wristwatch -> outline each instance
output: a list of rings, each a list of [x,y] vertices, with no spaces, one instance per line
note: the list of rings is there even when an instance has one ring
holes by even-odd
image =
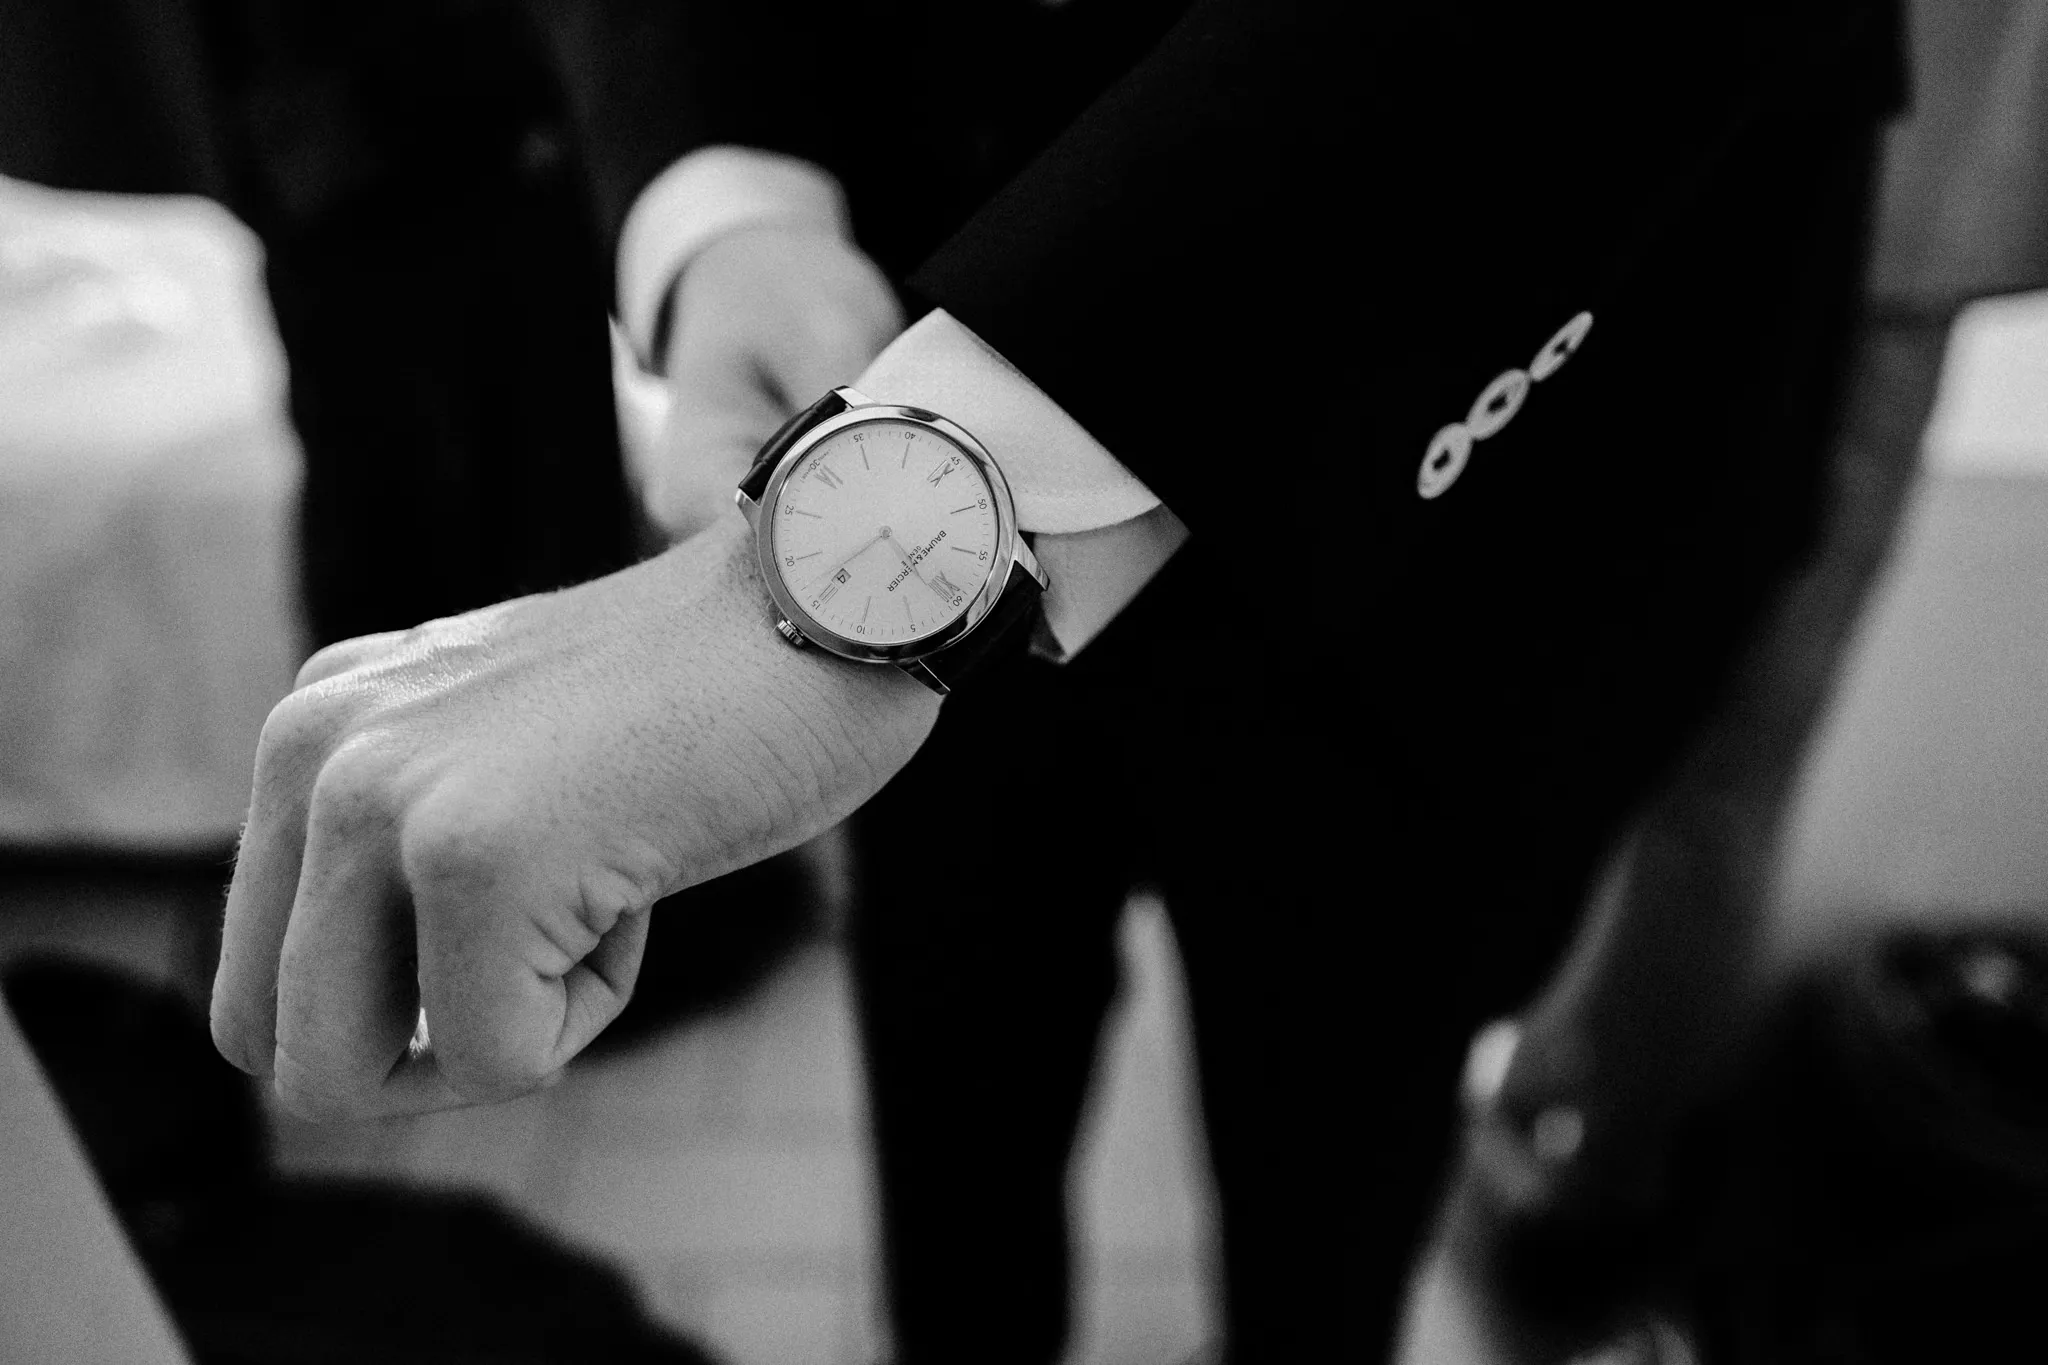
[[[1019,529],[1010,488],[992,455],[964,428],[926,409],[877,402],[843,386],[795,416],[769,440],[736,492],[738,505],[754,530],[764,579],[780,616],[775,628],[794,646],[812,644],[851,661],[896,666],[943,695],[979,666],[1027,639],[1048,580]]]

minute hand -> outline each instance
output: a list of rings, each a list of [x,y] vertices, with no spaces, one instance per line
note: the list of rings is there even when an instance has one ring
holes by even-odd
[[[918,568],[909,551],[893,535],[889,537],[890,546],[901,558],[905,566],[927,590],[937,594]]]
[[[882,527],[879,532],[841,560],[825,573],[814,581],[811,591],[815,591],[835,576],[849,564],[887,538],[894,544],[889,527]]]

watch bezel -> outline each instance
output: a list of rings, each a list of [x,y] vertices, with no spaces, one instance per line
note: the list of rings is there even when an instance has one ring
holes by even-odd
[[[753,509],[756,546],[764,583],[779,613],[811,642],[839,656],[863,662],[898,664],[929,657],[957,643],[992,613],[1016,568],[1020,542],[1012,492],[997,462],[977,438],[960,425],[926,408],[871,402],[854,406],[819,423],[797,439],[778,462]],[[887,423],[909,423],[931,431],[959,450],[979,470],[991,490],[997,522],[997,540],[989,574],[960,615],[940,630],[914,641],[880,644],[840,634],[808,612],[789,588],[774,557],[774,520],[786,480],[813,448],[852,427]]]

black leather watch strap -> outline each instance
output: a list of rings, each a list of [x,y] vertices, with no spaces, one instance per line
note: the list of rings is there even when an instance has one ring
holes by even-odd
[[[767,440],[753,465],[738,486],[739,492],[755,503],[760,503],[776,465],[802,435],[816,425],[846,410],[849,406],[836,389],[790,418]]]
[[[917,661],[917,666],[905,668],[938,691],[949,692],[979,671],[1026,650],[1042,603],[1043,591],[1037,579],[1023,566],[1012,564],[1008,581],[995,610],[956,644],[936,654]]]

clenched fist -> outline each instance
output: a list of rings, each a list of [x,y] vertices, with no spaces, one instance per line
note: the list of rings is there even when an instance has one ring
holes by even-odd
[[[787,646],[775,633],[749,530],[736,517],[638,567],[580,586],[322,650],[263,730],[249,818],[231,888],[212,1012],[215,1041],[229,1061],[272,1082],[286,1105],[310,1116],[393,1114],[502,1098],[548,1083],[617,1013],[629,997],[656,899],[795,845],[851,812],[909,759],[936,719],[938,698],[894,668],[865,666]],[[430,1043],[413,1042],[422,1009]]]

